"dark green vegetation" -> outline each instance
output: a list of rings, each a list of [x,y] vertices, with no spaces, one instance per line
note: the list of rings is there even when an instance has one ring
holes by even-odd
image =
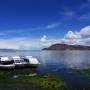
[[[84,74],[87,74],[85,75],[90,76],[90,67],[89,69],[85,69],[83,70]]]
[[[71,84],[64,82],[66,81],[61,80],[61,79],[54,76],[40,76],[33,74],[36,76],[30,76],[30,73],[35,73],[38,71],[34,68],[23,68],[21,69],[5,70],[0,70],[0,90],[72,90],[72,86],[69,85]],[[81,69],[83,70],[77,69],[67,69],[71,72],[73,72],[80,73],[89,77],[90,77],[90,69]]]
[[[61,80],[56,77],[50,76],[31,76],[33,77],[27,75],[31,72],[31,69],[21,69],[23,70],[19,69],[17,70],[9,70],[11,71],[6,70],[8,71],[0,70],[0,90],[70,90],[68,86],[65,82]],[[19,77],[14,77],[12,76],[17,75],[18,73]],[[33,69],[32,71],[34,72]],[[30,72],[28,73],[25,72]]]
[[[15,81],[20,82],[27,83],[37,87],[38,88],[40,88],[42,90],[61,90],[59,89],[64,90],[69,90],[68,87],[65,82],[55,77],[45,76],[41,77],[43,76],[37,76],[33,77],[21,77]]]
[[[88,69],[69,69],[74,72],[81,73],[87,76],[90,76],[90,68],[86,68]]]

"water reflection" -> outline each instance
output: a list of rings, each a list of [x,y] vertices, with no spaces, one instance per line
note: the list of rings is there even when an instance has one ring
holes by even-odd
[[[58,68],[82,68],[80,69],[85,68],[89,68],[90,66],[90,51],[72,51],[66,50],[68,51],[16,51],[4,52],[0,52],[0,56],[8,56],[23,55],[31,55],[35,57],[41,62],[41,67],[43,68],[47,68],[47,67],[51,68],[49,67]]]
[[[81,69],[86,68],[90,68],[90,51],[18,51],[20,52],[16,51],[18,52],[0,52],[0,55],[3,56],[8,55],[6,56],[22,55],[31,55],[35,57],[39,60],[41,64],[39,65],[37,69],[31,70],[31,68],[26,69],[22,70],[17,70],[12,72],[13,78],[18,78],[17,74],[18,75],[38,75],[36,74],[43,75],[51,75],[49,76],[54,75],[59,77],[63,80],[68,81],[69,84],[74,87],[75,90],[83,90],[83,88],[87,88],[84,90],[90,90],[90,78],[86,77],[85,75],[81,73],[77,73],[74,71],[70,69],[67,68],[79,68]]]
[[[89,61],[90,56],[90,52],[88,51],[42,51],[41,54],[42,52],[41,56],[42,58],[41,59],[43,63],[43,65],[55,65],[60,68],[64,67],[65,68],[82,68],[80,69],[84,68],[88,68],[90,65],[90,59]]]

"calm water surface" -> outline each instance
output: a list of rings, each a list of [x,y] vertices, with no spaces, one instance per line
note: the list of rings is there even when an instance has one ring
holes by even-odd
[[[20,56],[25,55],[31,55],[37,58],[41,63],[41,65],[45,68],[49,68],[53,67],[54,68],[80,68],[81,69],[90,67],[90,51],[11,51],[9,52],[0,52],[0,56],[9,56],[22,55]]]
[[[7,56],[22,55],[31,55],[37,58],[41,63],[42,64],[38,66],[38,74],[43,75],[54,75],[59,77],[64,80],[65,80],[70,84],[76,88],[75,90],[79,90],[79,89],[83,90],[85,88],[86,90],[90,90],[90,78],[85,76],[85,75],[74,72],[73,73],[70,69],[69,71],[69,68],[80,68],[78,69],[90,68],[90,51],[18,51],[14,52],[0,52],[0,55],[3,56]]]

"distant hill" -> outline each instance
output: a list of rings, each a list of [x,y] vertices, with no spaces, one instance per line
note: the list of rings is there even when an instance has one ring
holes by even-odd
[[[6,51],[4,52],[13,51],[18,51],[15,49],[0,49],[0,51],[4,51],[2,52]]]
[[[42,49],[45,50],[90,50],[90,46],[77,45],[73,45],[61,44],[53,44],[55,45],[51,45],[50,47]]]
[[[37,50],[33,50],[27,49],[29,50],[25,49],[26,50],[22,49],[23,50],[19,49],[0,49],[1,52],[5,52],[14,51],[39,51]]]

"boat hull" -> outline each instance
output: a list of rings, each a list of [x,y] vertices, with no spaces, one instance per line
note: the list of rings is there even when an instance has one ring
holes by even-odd
[[[29,65],[27,64],[15,64],[15,68],[20,68],[27,67]]]
[[[15,67],[15,65],[13,64],[9,65],[0,65],[0,68],[3,69],[14,69]]]

